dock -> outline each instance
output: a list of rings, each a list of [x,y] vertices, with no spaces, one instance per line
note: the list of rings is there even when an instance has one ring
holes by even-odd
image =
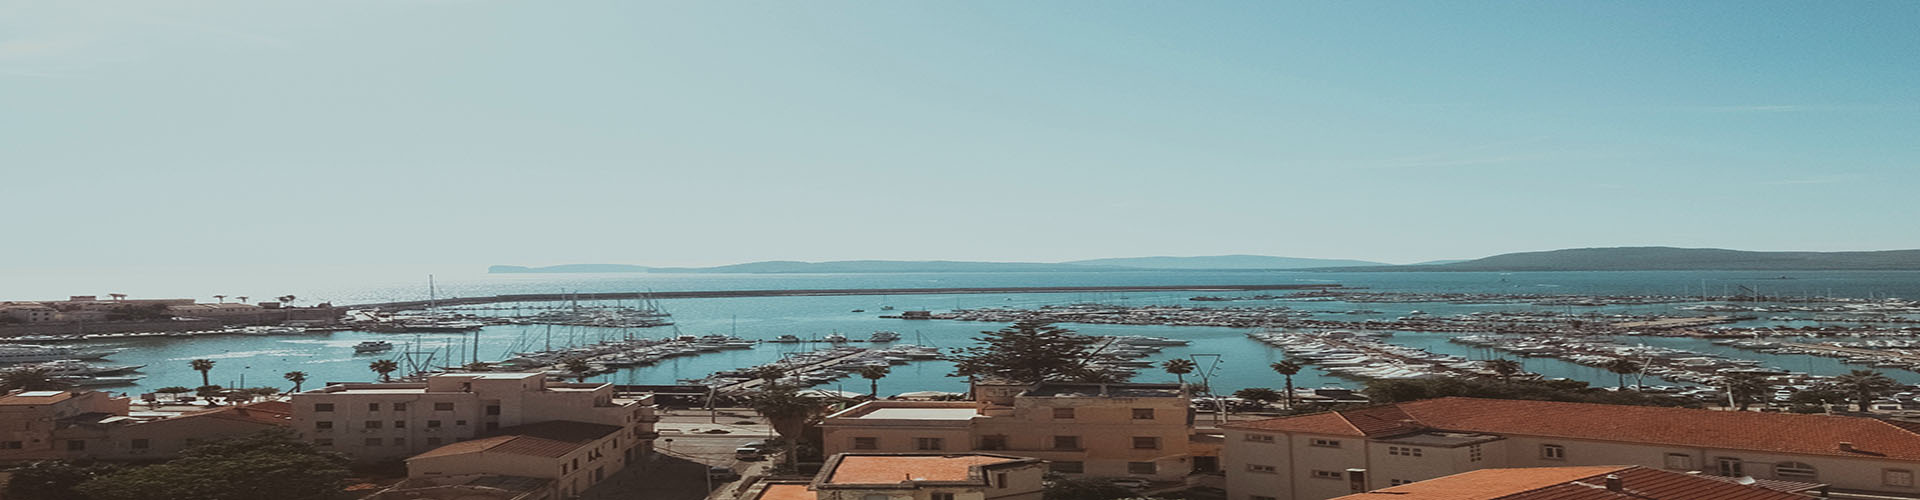
[[[834,289],[768,290],[735,290],[523,294],[445,298],[429,301],[425,300],[372,303],[341,306],[348,309],[408,310],[425,308],[430,305],[451,306],[514,302],[601,301],[617,300],[821,296],[911,295],[1050,293],[1101,293],[1179,291],[1218,292],[1286,290],[1315,290],[1339,288],[1338,284],[1271,284],[1267,285],[1148,285],[1126,286],[1002,287],[924,288]]]
[[[800,366],[786,370],[786,373],[801,373],[821,368],[833,366],[867,354],[867,350],[863,349],[850,354]],[[715,388],[716,393],[722,394],[741,391],[754,388],[765,384],[766,380],[757,378]]]
[[[1731,323],[1752,318],[1746,318],[1730,316],[1708,316],[1704,317],[1670,318],[1645,321],[1622,322],[1612,324],[1613,327],[1623,329],[1665,330]]]
[[[1818,344],[1814,344],[1787,342],[1781,342],[1782,346],[1813,351],[1830,353],[1844,357],[1867,357],[1899,360],[1897,361],[1920,363],[1920,356],[1889,351]]]

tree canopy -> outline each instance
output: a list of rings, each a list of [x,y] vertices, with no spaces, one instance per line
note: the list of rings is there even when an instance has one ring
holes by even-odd
[[[1482,379],[1454,378],[1433,379],[1379,379],[1368,382],[1362,393],[1377,403],[1388,403],[1454,396],[1500,399],[1534,400],[1653,406],[1683,406],[1696,404],[1688,400],[1658,394],[1594,389],[1584,382],[1565,380],[1556,381],[1518,380],[1510,382],[1498,382]]]
[[[349,475],[347,458],[338,454],[316,450],[312,445],[294,438],[290,430],[273,430],[247,437],[208,442],[184,450],[179,458],[165,463],[123,469],[88,481],[75,488],[89,500],[251,500],[267,498],[291,500],[330,500],[344,497],[344,481]]]
[[[1018,383],[1036,383],[1046,381],[1112,381],[1107,372],[1091,369],[1089,363],[1094,359],[1096,339],[1039,321],[1021,321],[1001,330],[984,332],[974,339],[981,345],[957,350],[955,358],[955,376],[998,379]]]

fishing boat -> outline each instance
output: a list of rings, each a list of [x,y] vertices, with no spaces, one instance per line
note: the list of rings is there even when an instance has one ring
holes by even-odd
[[[358,343],[354,347],[355,353],[371,353],[387,351],[393,349],[393,344],[386,341],[367,341]]]

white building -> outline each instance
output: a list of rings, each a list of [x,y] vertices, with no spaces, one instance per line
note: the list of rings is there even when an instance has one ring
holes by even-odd
[[[505,428],[551,421],[567,421],[620,427],[638,452],[630,459],[650,454],[656,417],[650,396],[628,399],[616,398],[611,384],[552,382],[543,373],[468,373],[429,376],[425,383],[356,383],[334,384],[292,395],[294,430],[323,449],[340,452],[363,462],[405,458],[452,443],[499,434]]]

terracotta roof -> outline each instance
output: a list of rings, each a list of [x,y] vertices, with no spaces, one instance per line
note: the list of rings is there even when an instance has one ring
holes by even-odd
[[[809,490],[808,485],[804,483],[774,483],[766,485],[755,500],[816,500],[817,496],[813,491]]]
[[[498,429],[492,436],[448,444],[414,456],[409,459],[427,458],[484,452],[552,458],[562,457],[622,429],[618,426],[570,421],[550,421]]]
[[[1596,440],[1848,457],[1875,457],[1920,461],[1920,434],[1913,427],[1865,417],[1722,411],[1695,409],[1453,397],[1402,403],[1387,406],[1229,424],[1223,428],[1369,437],[1402,434],[1424,429]],[[1390,426],[1394,414],[1390,407],[1410,418]],[[1852,443],[1852,451],[1842,450],[1841,443]]]
[[[1686,474],[1641,467],[1604,466],[1588,467],[1485,469],[1363,493],[1339,497],[1335,500],[1599,500],[1807,500],[1806,496]],[[1620,480],[1620,491],[1610,490],[1607,485],[1609,475]]]
[[[843,454],[836,457],[819,476],[825,479],[819,484],[896,484],[906,482],[942,481],[946,482],[963,481],[981,478],[971,474],[975,467],[1034,460],[1014,457],[978,454],[954,455],[886,455],[882,454],[864,455]]]
[[[159,420],[154,422],[165,422],[193,418],[215,418],[236,421],[256,423],[265,425],[292,426],[292,408],[289,403],[274,401],[237,406],[222,407],[186,414],[175,418]]]
[[[72,398],[75,394],[70,391],[28,391],[0,397],[0,405],[41,405],[59,402]]]

